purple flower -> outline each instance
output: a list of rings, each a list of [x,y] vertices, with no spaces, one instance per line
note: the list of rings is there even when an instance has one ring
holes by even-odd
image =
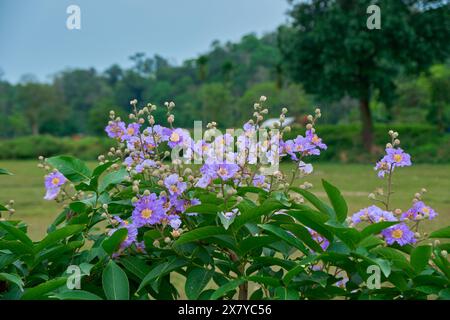
[[[238,172],[239,168],[239,166],[235,164],[231,164],[223,163],[225,164],[220,164],[214,165],[214,169],[216,173],[221,179],[225,181],[231,178]]]
[[[329,244],[330,244],[328,240],[314,230],[310,228],[306,227],[309,232],[314,240],[319,244],[324,251],[328,248]]]
[[[323,143],[321,138],[318,137],[317,134],[313,133],[313,131],[311,130],[307,130],[306,133],[306,137],[312,145],[324,150],[328,148],[327,147],[326,144]]]
[[[116,138],[121,139],[121,137],[125,134],[126,128],[125,123],[121,121],[110,121],[108,125],[106,126],[105,130],[110,138]]]
[[[401,218],[403,219],[407,218],[411,220],[418,220],[423,218],[427,218],[430,220],[434,219],[438,214],[434,209],[429,206],[425,205],[425,203],[421,201],[416,201],[413,205],[408,211],[402,214]]]
[[[380,161],[376,163],[375,170],[378,170],[378,177],[383,178],[387,174],[395,169],[395,167],[400,167],[411,166],[411,162],[410,155],[406,153],[400,148],[386,148],[386,154]]]
[[[265,178],[267,178],[263,175],[261,175],[255,174],[254,179],[253,177],[253,182],[252,182],[254,186],[263,188],[268,186],[269,185],[265,183]]]
[[[167,139],[169,147],[172,148],[177,147],[175,146],[181,145],[187,142],[188,142],[188,137],[186,133],[183,129],[179,128],[175,129],[164,128],[163,131],[163,135],[166,137],[163,139]]]
[[[393,214],[392,212],[386,211],[385,211],[374,205],[371,206],[363,209],[356,213],[352,215],[351,219],[354,225],[362,222],[365,221],[371,223],[376,223],[384,221],[397,221],[397,219]]]
[[[386,158],[387,162],[391,163],[394,167],[398,167],[411,166],[411,162],[410,155],[406,153],[400,148],[394,149],[396,148],[386,148],[387,157]]]
[[[308,164],[303,162],[304,161],[300,161],[299,164],[299,171],[304,174],[311,174],[313,172],[313,168],[312,164]]]
[[[147,196],[141,196],[139,200],[133,204],[134,208],[132,215],[133,223],[138,227],[153,225],[161,222],[166,216],[166,210],[163,205],[163,201],[156,196],[155,192]]]
[[[156,167],[156,162],[154,160],[148,159],[146,159],[140,163],[136,165],[136,169],[135,167],[137,173],[141,173],[145,170],[144,169],[152,167]]]
[[[179,229],[181,225],[182,222],[178,215],[169,215],[168,220],[169,218],[169,225],[175,230]]]
[[[139,136],[140,132],[139,133],[140,125],[141,124],[136,123],[132,123],[128,125],[122,137],[121,137],[123,141],[127,141],[133,138],[135,138]]]
[[[401,246],[403,246],[407,244],[411,244],[416,242],[416,241],[413,230],[412,232],[405,223],[402,223],[395,225],[388,228],[382,231],[381,233],[385,239],[387,244],[391,245],[396,242]]]
[[[61,187],[67,180],[61,173],[57,171],[53,171],[52,173],[48,174],[45,178],[45,182],[46,194],[44,198],[44,199],[48,200],[52,200],[56,198],[60,191]]]
[[[179,180],[179,176],[176,174],[172,174],[170,175],[164,179],[164,183],[166,187],[171,195],[179,195],[185,191],[188,185],[184,182],[180,182]]]
[[[137,227],[133,224],[116,216],[114,216],[114,219],[119,222],[119,226],[117,228],[113,229],[109,232],[109,236],[110,236],[118,230],[124,228],[126,228],[128,232],[127,236],[124,240],[120,245],[120,249],[118,250],[123,250],[128,247],[130,246],[136,241],[138,233]]]

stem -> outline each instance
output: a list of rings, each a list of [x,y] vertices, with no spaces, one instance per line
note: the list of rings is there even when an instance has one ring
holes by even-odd
[[[386,210],[389,211],[390,197],[392,193],[391,188],[392,190],[392,178],[393,170],[393,166],[392,164],[389,171],[388,182],[387,190],[386,203]]]

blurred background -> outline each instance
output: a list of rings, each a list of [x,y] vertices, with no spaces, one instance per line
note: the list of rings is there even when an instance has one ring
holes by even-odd
[[[116,1],[60,0],[0,0],[0,161],[0,167],[6,167],[17,176],[0,179],[0,200],[6,201],[19,191],[31,196],[22,205],[33,219],[54,209],[39,202],[42,196],[42,172],[35,172],[35,162],[18,160],[35,159],[40,155],[70,154],[88,160],[93,160],[113,145],[104,132],[111,108],[125,118],[129,110],[129,101],[135,98],[142,104],[151,103],[162,106],[165,101],[175,101],[176,126],[191,129],[194,120],[215,121],[223,128],[238,128],[251,116],[253,103],[262,95],[267,95],[272,117],[277,117],[282,107],[287,107],[294,120],[292,136],[302,133],[305,116],[320,105],[323,115],[317,130],[330,148],[317,160],[332,171],[336,163],[368,164],[379,158],[387,141],[387,131],[392,128],[399,132],[403,148],[411,154],[414,163],[424,163],[424,170],[409,174],[418,189],[427,181],[443,192],[436,199],[438,209],[450,211],[449,182],[450,176],[450,3],[446,0],[320,0],[300,1],[272,0],[233,0],[219,1],[197,0],[120,0]],[[353,182],[362,175],[350,176],[361,168],[354,165],[345,176],[336,175],[335,179],[347,186],[346,195],[360,199],[366,188]],[[74,22],[74,12],[67,10],[70,5],[78,5],[80,29],[72,29],[66,25]],[[157,120],[164,122],[164,107],[156,113]],[[373,172],[366,164],[367,180],[372,179]],[[373,3],[379,9],[368,10]]]

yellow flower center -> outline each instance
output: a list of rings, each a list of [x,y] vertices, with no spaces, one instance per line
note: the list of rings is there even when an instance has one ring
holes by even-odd
[[[428,207],[424,207],[423,209],[422,207],[422,212],[425,214],[429,214],[430,213],[430,209]]]
[[[227,175],[228,171],[227,172],[226,168],[221,168],[218,170],[218,174],[221,175]]]
[[[313,144],[314,143],[318,143],[320,139],[319,138],[317,135],[314,135],[312,139]]]
[[[398,163],[399,162],[401,162],[403,157],[402,156],[401,154],[395,154],[394,157],[394,161]]]
[[[135,131],[133,127],[131,127],[127,129],[128,136],[129,135],[133,135]]]
[[[58,185],[60,181],[60,179],[56,177],[54,178],[53,178],[51,182],[52,182],[53,185]]]
[[[173,192],[175,193],[178,192],[178,189],[176,185],[171,185],[169,189]]]
[[[152,210],[147,208],[147,209],[142,210],[141,212],[141,216],[146,219],[150,218],[153,212]]]
[[[170,139],[173,142],[178,142],[180,138],[179,134],[175,132],[172,132]]]
[[[397,229],[393,231],[391,235],[392,235],[393,238],[400,239],[403,235],[403,231],[399,229]]]

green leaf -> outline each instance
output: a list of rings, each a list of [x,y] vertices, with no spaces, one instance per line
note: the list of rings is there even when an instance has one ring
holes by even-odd
[[[186,243],[195,241],[207,238],[214,236],[227,234],[225,229],[223,227],[209,226],[204,226],[206,227],[201,227],[185,233],[181,235],[179,239],[174,242],[174,245],[180,245]]]
[[[60,172],[69,180],[73,182],[79,182],[90,179],[91,173],[89,169],[84,162],[76,158],[69,156],[58,156],[47,159],[47,162],[54,167]]]
[[[0,175],[12,175],[12,173],[11,173],[5,169],[0,168]]]
[[[5,206],[0,204],[0,211],[9,211],[9,209],[5,207]]]
[[[75,201],[71,203],[70,202],[69,208],[73,211],[77,213],[83,213],[87,212],[90,208],[90,207],[87,203],[80,201]]]
[[[234,221],[236,217],[236,215],[234,215],[230,218],[226,217],[224,213],[223,212],[219,212],[218,215],[221,223],[225,230],[227,230]]]
[[[34,253],[33,249],[30,247],[17,240],[0,240],[0,249],[5,249],[9,250],[13,253],[20,255],[33,255]]]
[[[31,239],[22,231],[14,226],[8,222],[4,221],[0,221],[0,228],[2,228],[16,239],[23,243],[25,245],[32,247],[33,244]]]
[[[21,298],[23,300],[35,300],[46,299],[51,292],[61,287],[66,285],[67,279],[66,277],[58,277],[60,278],[55,278],[43,283],[38,285],[35,287],[27,289],[24,293]]]
[[[5,273],[0,273],[0,280],[2,280],[13,283],[17,285],[22,292],[23,290],[23,286],[24,284],[22,280],[19,276],[15,274]]]
[[[186,279],[185,288],[186,296],[191,300],[196,300],[200,295],[202,291],[211,279],[214,274],[214,269],[209,270],[205,268],[193,268],[188,274]]]
[[[69,225],[54,231],[50,233],[42,240],[35,246],[35,252],[39,252],[45,249],[49,246],[54,244],[61,240],[65,239],[84,230],[85,226],[81,225]]]
[[[237,287],[243,283],[244,283],[244,280],[242,279],[235,279],[237,280],[233,280],[221,286],[211,295],[210,299],[212,300],[216,300],[231,291],[236,289]]]
[[[330,241],[333,241],[334,237],[333,233],[329,231],[329,227],[325,224],[328,218],[324,215],[319,212],[310,210],[290,210],[286,213],[288,214],[304,225],[314,230],[326,238]]]
[[[301,252],[307,255],[310,253],[308,249],[304,246],[302,242],[298,240],[295,236],[291,235],[281,228],[277,226],[268,224],[264,224],[264,225],[260,224],[259,227],[271,233],[293,246],[300,250]]]
[[[58,293],[51,295],[52,298],[55,298],[61,300],[103,300],[102,298],[92,293],[82,290],[69,290],[71,291],[66,291]]]
[[[314,240],[309,232],[306,228],[301,225],[297,224],[284,224],[280,226],[291,232],[298,238],[304,242],[305,244],[313,250],[317,252],[323,252],[323,250],[321,246]]]
[[[361,232],[361,236],[364,238],[368,236],[373,234],[377,234],[383,230],[391,226],[399,223],[399,221],[383,221],[377,223],[371,224],[363,229]]]
[[[448,226],[441,229],[435,231],[431,233],[429,237],[432,238],[450,238],[450,226]]]
[[[410,262],[416,272],[419,273],[426,267],[430,258],[432,251],[432,247],[428,245],[421,245],[423,246],[418,246],[413,249],[411,253],[410,260]]]
[[[412,269],[412,268],[408,261],[402,252],[399,251],[395,249],[387,247],[378,247],[373,249],[369,252],[375,253],[380,255],[389,261],[391,261],[394,266],[407,272],[411,273]]]
[[[120,170],[106,174],[101,181],[99,187],[99,192],[101,193],[107,189],[110,185],[114,185],[122,183],[129,174],[126,169],[123,166]]]
[[[235,220],[232,228],[237,231],[244,225],[249,222],[257,219],[264,215],[271,213],[276,210],[284,209],[286,206],[277,200],[269,199],[259,206],[245,210],[241,210],[241,215],[237,216]],[[256,221],[259,222],[261,221]]]
[[[338,188],[332,185],[328,182],[326,180],[322,179],[322,184],[328,196],[336,214],[336,217],[339,222],[344,222],[347,216],[348,211],[348,207],[346,202]]]
[[[309,191],[296,187],[291,187],[290,189],[300,194],[321,212],[327,215],[331,218],[335,218],[335,213],[332,208],[331,208],[326,204]]]
[[[272,236],[251,236],[239,242],[239,248],[242,255],[244,255],[250,251],[259,248],[267,246],[277,241],[278,239]]]
[[[166,262],[160,264],[155,267],[145,276],[140,285],[137,291],[138,292],[144,287],[148,284],[154,280],[159,278],[173,271],[186,265],[187,263],[185,259],[175,257],[170,260]]]
[[[119,261],[124,267],[127,270],[136,276],[141,280],[150,272],[151,268],[150,266],[145,263],[145,261],[137,257],[133,256],[125,256],[127,257],[122,257]]]
[[[250,277],[246,277],[246,280],[254,282],[268,286],[276,287],[280,285],[281,284],[279,279],[273,277],[261,276],[248,276]]]
[[[129,284],[128,279],[126,274],[114,261],[110,260],[102,274],[102,280],[103,288],[105,295],[108,300],[129,300]]]
[[[201,203],[203,204],[193,206],[186,209],[185,213],[190,213],[209,214],[216,215],[219,209],[217,205],[209,203]]]
[[[128,230],[125,228],[121,228],[117,230],[111,235],[111,236],[107,238],[102,242],[102,246],[105,251],[110,255],[111,255],[119,249],[121,243],[127,238],[128,234]]]
[[[443,300],[450,300],[450,288],[446,288],[448,289],[444,289],[439,292],[439,298]]]
[[[303,266],[301,265],[297,265],[286,273],[283,279],[283,281],[286,285],[290,285],[289,284],[296,275],[300,273],[305,271]]]

